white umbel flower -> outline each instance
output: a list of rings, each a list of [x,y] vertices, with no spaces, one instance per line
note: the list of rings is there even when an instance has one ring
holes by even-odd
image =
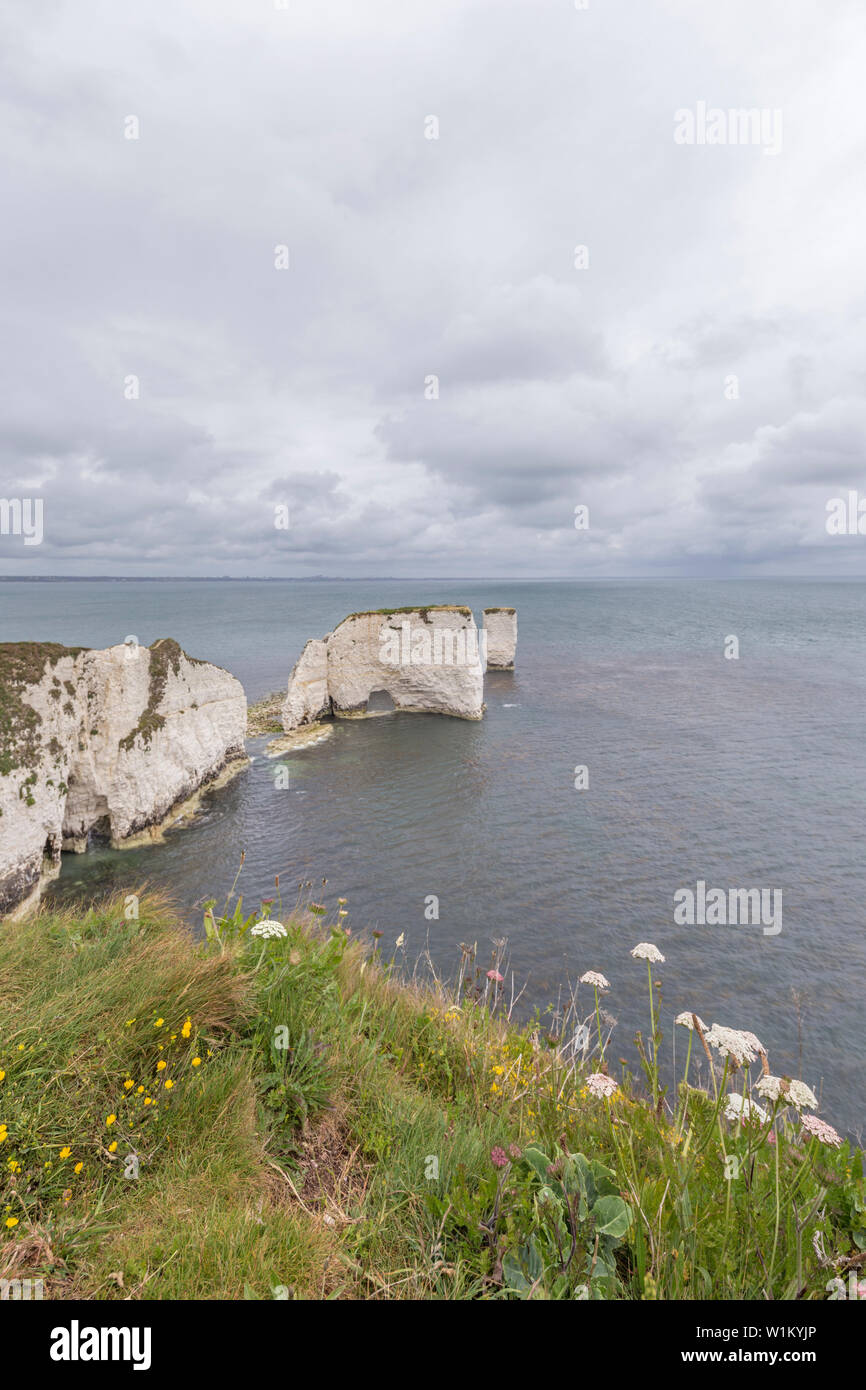
[[[287,937],[287,929],[284,925],[277,921],[269,919],[265,919],[253,925],[250,935],[264,938],[283,937]]]
[[[699,1016],[690,1012],[683,1012],[678,1015],[675,1020],[675,1024],[686,1027],[690,1030],[694,1030],[694,1021],[697,1020],[698,1026],[702,1032],[707,1032],[707,1026]]]
[[[720,1055],[732,1057],[737,1064],[742,1065],[754,1062],[758,1052],[764,1052],[755,1035],[747,1031],[731,1029],[715,1023],[705,1034],[707,1042],[719,1051]]]
[[[579,983],[584,983],[595,987],[602,990],[610,988],[610,984],[604,975],[599,972],[593,971],[586,971],[580,978]]]
[[[729,1121],[741,1121],[745,1122],[756,1120],[763,1123],[767,1121],[768,1116],[765,1110],[754,1102],[737,1093],[731,1093],[726,1097],[725,1116]]]
[[[611,1096],[618,1090],[618,1083],[612,1078],[602,1073],[595,1073],[586,1077],[585,1084],[591,1095],[602,1098]]]
[[[663,963],[666,959],[653,943],[642,942],[632,949],[630,954],[635,958],[647,960],[654,963]]]
[[[756,1084],[756,1091],[765,1099],[792,1105],[799,1110],[806,1106],[816,1107],[818,1102],[811,1088],[803,1081],[767,1075],[761,1077]]]

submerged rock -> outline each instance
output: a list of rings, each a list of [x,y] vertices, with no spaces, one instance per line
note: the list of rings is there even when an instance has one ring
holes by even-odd
[[[61,850],[84,851],[92,837],[119,846],[160,825],[179,804],[219,777],[233,761],[245,760],[246,700],[241,683],[219,667],[188,657],[173,639],[159,639],[149,649],[130,642],[100,651],[43,643],[0,644],[0,916],[37,900],[43,882],[59,871]]]

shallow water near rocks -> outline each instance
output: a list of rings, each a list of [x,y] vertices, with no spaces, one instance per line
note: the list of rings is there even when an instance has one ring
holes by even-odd
[[[855,1135],[866,1131],[866,718],[866,583],[663,581],[548,583],[380,581],[0,583],[0,641],[38,639],[105,647],[133,633],[143,642],[173,635],[190,654],[224,665],[242,680],[251,701],[283,686],[306,638],[323,635],[350,611],[409,603],[466,602],[474,609],[514,603],[520,623],[516,671],[487,675],[485,718],[479,723],[416,715],[339,722],[328,740],[268,758],[269,735],[250,741],[251,767],[203,801],[199,814],[149,848],[66,855],[51,900],[149,882],[169,889],[189,920],[200,923],[200,900],[225,897],[245,849],[241,887],[248,904],[272,895],[277,872],[290,906],[303,879],[330,905],[345,895],[354,931],[383,930],[385,948],[404,932],[409,964],[427,946],[442,972],[456,967],[461,941],[477,941],[485,958],[491,939],[507,937],[516,978],[528,986],[523,1003],[544,1005],[587,968],[602,971],[613,984],[605,1004],[618,1021],[610,1054],[635,1066],[634,1029],[648,1030],[646,967],[628,954],[637,941],[654,941],[667,958],[662,968],[663,1056],[669,1065],[674,1031],[681,1071],[687,1034],[671,1025],[676,1012],[693,1008],[704,1020],[753,1030],[768,1048],[772,1072],[801,1076],[820,1093],[824,1117]],[[766,937],[759,926],[676,926],[673,893],[702,879],[711,887],[782,889],[783,928]],[[739,637],[740,660],[723,658],[727,635]],[[439,898],[439,920],[424,920],[428,895]],[[578,765],[588,767],[589,787],[574,789]],[[288,787],[278,786],[277,767],[288,768]]]

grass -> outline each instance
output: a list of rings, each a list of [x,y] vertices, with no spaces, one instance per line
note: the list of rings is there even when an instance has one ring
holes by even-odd
[[[658,1018],[645,1047],[647,1084],[604,1076],[602,1014],[589,1008],[587,1029],[571,1008],[544,1021],[509,1022],[497,961],[491,978],[467,948],[456,987],[400,975],[375,938],[365,944],[346,931],[347,909],[307,901],[279,914],[286,935],[263,936],[262,910],[206,915],[207,941],[195,942],[163,898],[144,895],[130,920],[129,897],[74,911],[49,911],[0,927],[0,990],[5,1003],[0,1046],[0,1277],[43,1277],[47,1297],[96,1299],[385,1298],[824,1299],[866,1263],[866,1192],[861,1151],[808,1137],[791,1107],[777,1104],[767,1125],[725,1121],[722,1098],[733,1074],[717,1060],[709,1090],[683,1084],[666,1100],[657,1069]],[[733,1089],[742,1091],[748,1068],[737,1071]]]

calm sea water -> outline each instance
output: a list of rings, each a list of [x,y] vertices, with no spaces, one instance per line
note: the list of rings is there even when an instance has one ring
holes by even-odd
[[[386,945],[403,932],[410,963],[426,946],[442,970],[456,965],[460,943],[507,937],[516,976],[528,984],[525,1002],[544,1004],[587,968],[601,970],[613,982],[607,1005],[618,1021],[613,1052],[635,1064],[634,1029],[647,1027],[646,968],[628,955],[636,941],[651,940],[663,951],[664,1055],[671,1057],[674,1012],[693,1008],[707,1021],[754,1030],[768,1048],[773,1072],[801,1076],[821,1092],[825,1117],[856,1135],[866,1131],[866,584],[787,582],[506,583],[473,581],[0,583],[0,641],[38,639],[105,647],[133,632],[144,644],[165,635],[239,676],[251,701],[282,686],[306,638],[323,635],[349,612],[371,607],[458,601],[474,607],[516,604],[519,623],[517,671],[488,675],[483,722],[396,715],[338,725],[330,741],[284,758],[290,786],[278,789],[262,740],[251,741],[252,766],[208,799],[197,821],[148,850],[67,856],[53,898],[150,882],[168,887],[193,921],[199,899],[225,896],[244,848],[242,888],[249,903],[271,895],[276,872],[292,901],[298,880],[327,878],[326,900],[347,896],[354,930],[380,929]],[[766,937],[758,926],[676,926],[672,895],[700,879],[713,887],[782,889],[783,929]],[[439,920],[424,920],[425,898],[439,898]],[[729,633],[740,640],[739,660],[722,655]],[[574,789],[576,765],[589,768],[589,789]]]

